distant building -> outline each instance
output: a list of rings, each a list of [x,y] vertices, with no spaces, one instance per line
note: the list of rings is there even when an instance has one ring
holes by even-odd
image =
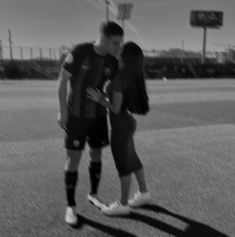
[[[235,63],[235,49],[234,48],[230,48],[228,51],[227,56],[228,61],[234,63]]]

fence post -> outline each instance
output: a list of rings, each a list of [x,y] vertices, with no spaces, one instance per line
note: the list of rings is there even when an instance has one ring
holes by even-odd
[[[33,57],[33,49],[34,48],[30,47],[30,58],[32,61]]]
[[[21,45],[20,50],[20,57],[22,61],[23,59],[23,47]]]
[[[12,45],[13,44],[11,35],[11,31],[12,30],[8,29],[8,39],[9,43],[10,57],[11,62],[13,59]]]
[[[54,47],[53,52],[54,60],[58,59],[56,57],[56,49]]]
[[[0,40],[0,60],[3,60],[3,53],[2,40]]]
[[[50,47],[49,50],[50,59],[52,62],[52,49]]]
[[[43,58],[42,53],[42,48],[40,46],[39,51],[40,57],[40,61],[42,61],[42,56]]]

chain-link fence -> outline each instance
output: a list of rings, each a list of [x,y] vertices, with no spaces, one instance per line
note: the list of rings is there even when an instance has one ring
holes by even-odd
[[[53,78],[57,78],[59,72],[60,66],[60,60],[64,51],[60,48],[38,47],[31,47],[11,46],[13,45],[6,46],[0,44],[0,79],[9,78]]]
[[[12,46],[3,46],[1,47],[0,48],[0,60],[7,60],[11,59],[20,60],[59,60],[61,56],[61,49],[59,48],[39,47],[32,47]]]

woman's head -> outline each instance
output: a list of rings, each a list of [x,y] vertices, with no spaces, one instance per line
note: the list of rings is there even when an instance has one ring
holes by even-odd
[[[139,70],[143,71],[144,57],[142,49],[135,43],[133,42],[128,42],[123,45],[120,57],[123,67],[128,69],[132,74],[136,74]]]
[[[123,45],[120,57],[122,65],[121,71],[126,89],[126,100],[127,106],[130,111],[134,113],[141,114],[146,114],[149,110],[149,102],[146,90],[145,80],[144,73],[144,57],[142,49],[134,42],[128,42]]]

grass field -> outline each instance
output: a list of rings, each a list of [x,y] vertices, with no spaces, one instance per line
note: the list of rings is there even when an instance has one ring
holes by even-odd
[[[204,80],[148,81],[148,88],[151,105],[151,112],[145,117],[138,116],[138,130],[135,137],[136,148],[144,165],[149,189],[154,199],[154,204],[140,209],[133,210],[130,216],[115,218],[106,217],[97,209],[87,202],[86,197],[89,187],[88,164],[89,158],[87,146],[84,152],[80,167],[79,180],[77,195],[78,208],[81,224],[78,228],[71,228],[64,223],[65,199],[63,181],[63,170],[65,155],[63,144],[63,132],[56,123],[57,105],[56,82],[52,81],[0,81],[0,237],[30,237],[34,236],[51,237],[95,236],[100,237],[112,236],[125,237],[166,237],[173,236],[196,237],[212,237],[235,236],[235,126],[235,80]],[[100,195],[107,203],[119,197],[119,181],[109,147],[103,150],[103,174],[100,189]],[[131,194],[135,191],[137,186],[134,180]]]

